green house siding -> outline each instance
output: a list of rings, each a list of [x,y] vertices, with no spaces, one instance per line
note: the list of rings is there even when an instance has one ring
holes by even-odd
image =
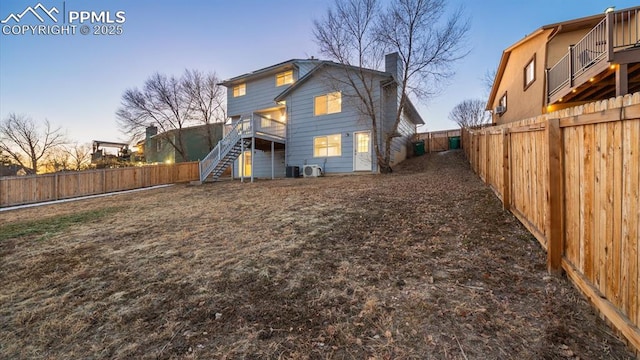
[[[210,144],[213,148],[223,136],[223,124],[219,123],[212,124],[185,128],[182,129],[182,137],[186,152],[186,159],[175,149],[167,139],[168,136],[174,143],[178,143],[176,136],[178,136],[177,131],[173,130],[167,133],[163,133],[155,135],[146,139],[145,144],[145,159],[146,163],[181,162],[197,161],[204,158],[210,151]],[[206,131],[209,126],[210,132]],[[207,141],[210,136],[211,141]]]

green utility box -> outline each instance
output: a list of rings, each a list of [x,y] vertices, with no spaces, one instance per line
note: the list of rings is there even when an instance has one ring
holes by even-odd
[[[416,156],[420,156],[425,154],[425,144],[424,140],[422,140],[413,143],[414,151],[414,155]]]
[[[449,137],[449,149],[460,149],[460,136]]]

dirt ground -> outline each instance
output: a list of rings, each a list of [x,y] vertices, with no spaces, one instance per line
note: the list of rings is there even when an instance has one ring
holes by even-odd
[[[100,359],[107,358],[194,359],[630,359],[634,358],[566,278],[549,277],[545,270],[545,254],[540,245],[509,212],[504,212],[494,194],[472,173],[459,150],[409,159],[392,174],[261,181],[252,184],[227,181],[199,186],[178,185],[167,188],[0,213],[0,359]]]

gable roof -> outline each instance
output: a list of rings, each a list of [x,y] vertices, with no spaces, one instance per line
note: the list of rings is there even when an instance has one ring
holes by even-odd
[[[298,63],[319,63],[323,61],[315,59],[291,59],[286,61],[273,65],[244,74],[222,81],[217,85],[222,85],[228,87],[235,84],[245,81],[250,78],[266,75],[272,73],[276,73],[286,69],[292,68]]]
[[[302,77],[295,82],[281,93],[274,99],[277,102],[282,100],[292,92],[298,88],[305,82],[317,73],[321,69],[325,67],[330,66],[339,67],[345,69],[362,71],[383,77],[390,80],[393,78],[390,73],[364,68],[360,68],[355,66],[349,65],[340,64],[332,61],[323,60],[318,63],[314,68]]]
[[[527,42],[543,34],[548,33],[549,35],[547,42],[556,35],[560,33],[572,31],[584,28],[593,27],[605,17],[605,14],[597,14],[589,16],[565,21],[542,26],[507,48],[503,51],[496,74],[486,106],[485,110],[492,110],[491,107],[497,95],[498,85],[501,83],[504,72],[512,51]]]
[[[375,75],[382,77],[381,81],[384,81],[383,86],[388,86],[397,83],[391,74],[391,73],[348,65],[341,64],[334,62],[324,60],[326,61],[321,61],[310,71],[278,95],[274,100],[276,102],[282,101],[289,95],[300,87],[304,83],[310,79],[323,68],[330,66],[351,70],[363,71]],[[418,125],[425,124],[424,120],[420,116],[412,102],[407,97],[407,103],[405,109],[405,113],[411,120],[414,124]]]

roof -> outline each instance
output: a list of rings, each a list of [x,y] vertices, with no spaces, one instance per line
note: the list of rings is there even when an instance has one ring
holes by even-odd
[[[408,116],[412,121],[415,125],[424,125],[425,123],[424,121],[410,99],[407,98],[405,110]]]
[[[128,143],[114,142],[110,141],[94,140],[93,141],[93,146],[101,147],[99,146],[108,147],[124,147],[129,145]]]
[[[224,126],[224,122],[213,122],[211,123],[199,125],[191,126],[184,127],[180,129],[175,128],[167,130],[168,131],[161,132],[151,136],[150,138],[163,137],[170,135],[179,131],[187,131],[185,132],[198,130],[206,128],[207,126],[212,127],[220,126],[220,127]]]
[[[228,87],[243,81],[251,77],[260,76],[281,71],[288,68],[292,68],[297,63],[303,63],[307,62],[312,63],[319,63],[322,61],[315,59],[292,59],[273,65],[244,74],[222,81],[217,85],[222,85]]]
[[[286,89],[274,99],[277,102],[284,100],[289,95],[312,77],[321,69],[328,66],[340,67],[345,69],[362,71],[381,76],[385,82],[382,86],[387,86],[396,83],[393,77],[390,73],[376,70],[356,67],[356,66],[340,64],[332,61],[320,61],[319,64],[293,84]],[[412,102],[407,97],[407,106],[405,110],[412,122],[417,125],[425,124]]]
[[[490,94],[486,106],[486,110],[491,110],[491,105],[495,100],[497,94],[498,86],[501,82],[503,74],[512,51],[527,42],[543,34],[549,33],[549,39],[554,36],[560,33],[572,31],[579,29],[593,27],[605,17],[605,14],[603,13],[556,23],[544,25],[537,29],[520,40],[513,44],[503,51]]]
[[[276,102],[283,100],[288,95],[292,92],[299,87],[321,69],[327,66],[332,66],[339,67],[347,69],[359,70],[363,71],[384,77],[384,78],[391,79],[392,77],[390,73],[369,69],[356,67],[356,66],[340,64],[335,62],[323,60],[324,61],[319,61],[318,65],[302,77],[297,80],[294,84],[290,86],[277,96],[275,99]]]

